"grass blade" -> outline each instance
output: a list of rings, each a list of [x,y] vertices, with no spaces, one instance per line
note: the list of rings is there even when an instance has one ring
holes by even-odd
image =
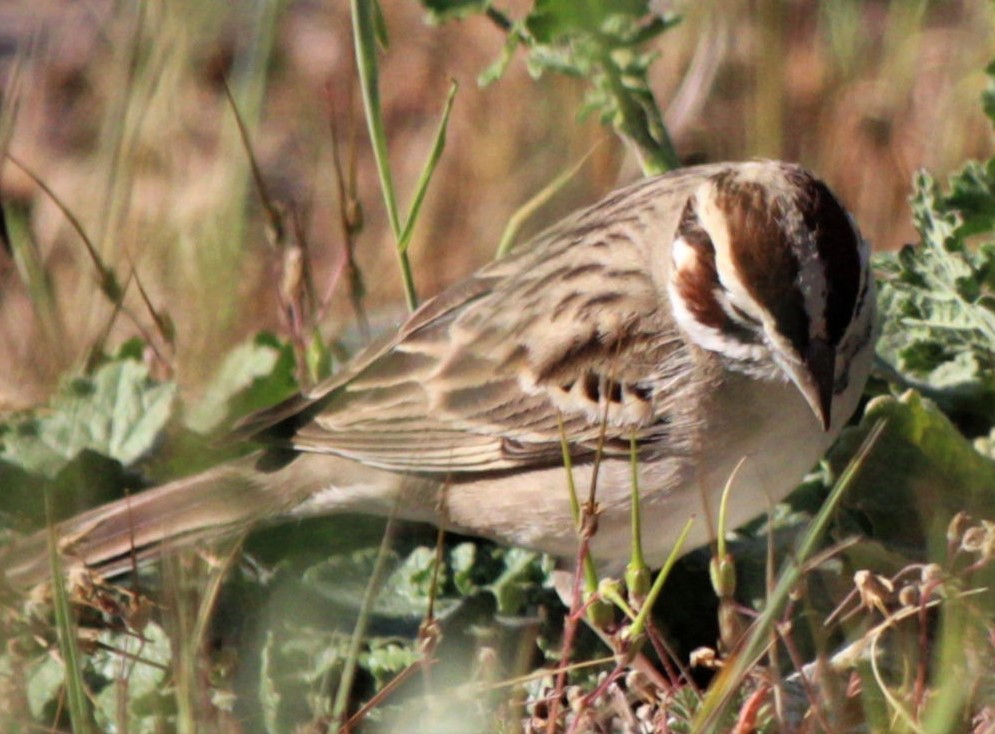
[[[573,178],[594,152],[594,147],[588,152],[579,161],[562,172],[548,184],[514,212],[510,217],[498,245],[495,257],[500,258],[508,254],[514,246],[517,235],[525,221],[562,189],[569,180]]]
[[[59,310],[55,290],[47,272],[30,229],[26,211],[21,207],[6,205],[4,209],[5,226],[11,253],[19,276],[26,287],[32,304],[38,317],[45,336],[46,346],[50,348],[58,355],[63,355],[66,342],[66,334]]]
[[[400,246],[403,228],[397,206],[394,185],[389,163],[386,138],[379,92],[379,77],[377,57],[377,36],[374,0],[351,0],[355,52],[367,124],[390,227],[398,244],[397,252],[407,306],[412,311],[417,308],[418,300],[409,259],[406,252]]]
[[[57,543],[57,535],[52,517],[51,498],[49,492],[45,492],[45,505],[48,528],[48,550],[52,581],[53,604],[60,652],[64,663],[67,706],[73,732],[80,734],[92,734],[89,702],[83,681],[81,663],[72,611],[65,586]]]
[[[692,517],[687,520],[684,527],[675,542],[674,547],[663,566],[658,573],[642,607],[628,632],[629,638],[634,639],[641,635],[646,626],[647,620],[662,590],[663,586],[673,567],[682,555],[682,548],[696,518]]]
[[[54,191],[47,185],[43,179],[18,158],[8,152],[5,157],[39,187],[61,212],[80,239],[97,273],[99,289],[115,307],[119,306],[124,296],[124,291],[113,269],[103,259],[79,219]]]
[[[333,704],[332,713],[332,721],[340,722],[343,726],[347,723],[349,702],[362,648],[381,586],[397,525],[396,521],[397,507],[395,502],[395,509],[387,520],[372,572],[366,586],[361,603],[358,616]]]
[[[415,195],[397,245],[400,252],[406,253],[408,248],[415,224],[429,184],[445,145],[447,127],[458,86],[454,79],[451,83],[440,124],[430,153],[417,183]]]
[[[862,467],[885,427],[885,421],[879,421],[872,428],[855,456],[848,465],[820,510],[801,539],[795,556],[786,564],[764,609],[749,630],[745,645],[731,657],[706,694],[701,708],[692,725],[694,732],[714,732],[726,708],[730,705],[741,682],[765,652],[770,644],[770,633],[792,590],[801,578],[804,563],[813,553],[843,495]]]

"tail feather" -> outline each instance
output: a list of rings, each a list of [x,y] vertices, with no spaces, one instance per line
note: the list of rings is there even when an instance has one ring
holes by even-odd
[[[286,514],[328,478],[302,476],[296,461],[270,472],[259,470],[264,454],[255,454],[194,476],[180,479],[97,508],[57,524],[54,529],[65,568],[85,567],[107,577],[127,572],[135,563],[202,541],[215,540],[243,531],[261,519]],[[26,589],[46,581],[50,575],[50,562],[47,548],[49,529],[44,529],[15,543],[0,555],[0,574],[13,588]]]

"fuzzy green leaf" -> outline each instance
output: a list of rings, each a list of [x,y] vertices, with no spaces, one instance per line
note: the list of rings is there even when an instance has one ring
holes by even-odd
[[[242,415],[252,410],[275,404],[293,392],[297,386],[294,372],[295,362],[292,347],[268,333],[259,333],[249,342],[244,343],[232,350],[222,363],[199,403],[186,413],[185,422],[192,430],[203,433],[213,430],[230,417]]]
[[[396,675],[419,660],[421,656],[413,645],[403,643],[396,639],[373,638],[368,641],[368,651],[360,656],[360,665],[373,675],[378,687],[381,687]]]
[[[479,87],[486,87],[493,83],[502,77],[512,60],[516,49],[522,44],[523,38],[520,33],[513,31],[508,33],[508,36],[499,57],[478,76],[477,82]]]
[[[926,171],[916,175],[911,202],[914,222],[921,240],[917,246],[909,245],[896,254],[883,254],[876,259],[882,279],[878,300],[884,329],[877,349],[883,358],[894,366],[912,385],[927,392],[949,412],[973,416],[972,420],[989,426],[995,419],[995,296],[992,289],[995,270],[995,160],[984,164],[970,163],[953,175],[944,191]]]
[[[52,711],[57,708],[65,677],[65,665],[54,656],[46,656],[30,669],[24,682],[29,709],[36,719],[42,719],[45,711]]]
[[[476,10],[484,13],[507,33],[507,40],[500,58],[479,77],[481,85],[492,82],[504,72],[515,48],[522,46],[528,50],[527,67],[534,78],[548,71],[583,79],[590,85],[586,98],[585,110],[596,114],[637,150],[645,174],[653,174],[676,168],[680,164],[649,83],[648,69],[658,54],[645,51],[645,45],[679,22],[679,15],[656,12],[647,0],[535,0],[531,11],[522,20],[512,21],[488,4],[479,6],[471,2],[422,0],[436,19],[462,17]]]
[[[127,467],[151,450],[172,414],[176,387],[174,383],[160,383],[151,379],[146,366],[132,359],[106,363],[91,376],[73,378],[64,383],[47,411],[37,411],[21,415],[0,428],[0,459],[32,473],[53,477],[76,456],[87,449],[117,460]]]
[[[526,21],[526,26],[535,39],[541,43],[558,43],[575,34],[582,33],[594,33],[603,30],[614,31],[615,35],[621,37],[620,29],[640,19],[648,13],[649,9],[647,0],[537,0],[533,10]]]
[[[89,659],[94,671],[108,682],[94,699],[96,721],[103,731],[113,731],[122,714],[127,716],[128,731],[138,734],[155,734],[175,718],[175,699],[168,687],[170,680],[171,649],[169,639],[161,627],[153,623],[143,629],[141,638],[131,634],[116,634],[106,630],[101,633],[101,641],[106,645]],[[117,682],[122,675],[126,676],[124,685]],[[133,656],[130,661],[121,655]]]
[[[316,630],[310,627],[287,623],[276,625],[267,632],[261,656],[259,696],[266,731],[275,734],[292,731],[304,722],[328,714],[331,709],[330,693],[337,687],[349,645],[349,636],[339,631]]]
[[[414,549],[405,559],[391,558],[393,569],[384,581],[373,612],[379,617],[418,622],[427,613],[433,581],[434,549],[424,546]],[[358,605],[376,560],[376,548],[366,548],[350,554],[333,557],[308,569],[304,576],[306,587],[343,608],[343,612],[358,613]],[[435,606],[437,614],[443,615],[460,603],[460,599],[445,598],[441,591],[436,595]],[[444,568],[439,577],[439,588],[445,588],[447,573]]]
[[[503,614],[512,614],[520,611],[524,604],[526,590],[535,586],[538,579],[548,575],[549,569],[544,566],[543,557],[539,554],[519,549],[511,548],[503,552],[504,570],[496,580],[487,587],[497,600],[499,612]]]

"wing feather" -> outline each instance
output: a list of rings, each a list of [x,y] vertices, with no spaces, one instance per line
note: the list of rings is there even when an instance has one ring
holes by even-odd
[[[673,177],[641,183],[577,215],[537,240],[534,246],[488,266],[473,277],[426,303],[390,338],[362,353],[341,373],[304,395],[250,417],[243,426],[260,440],[302,450],[337,454],[377,467],[406,472],[463,475],[507,470],[558,461],[561,454],[561,425],[577,457],[591,456],[604,431],[607,452],[626,453],[633,435],[653,452],[686,452],[694,424],[690,386],[682,378],[695,354],[673,325],[664,291],[653,278],[660,248],[670,241],[684,192],[703,175]]]

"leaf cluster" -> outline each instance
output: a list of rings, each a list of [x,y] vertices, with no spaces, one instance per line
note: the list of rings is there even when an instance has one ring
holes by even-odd
[[[647,50],[646,46],[679,22],[679,15],[651,11],[649,0],[536,0],[530,11],[516,21],[497,10],[489,0],[422,0],[432,20],[439,22],[481,13],[495,22],[508,36],[501,57],[480,76],[480,84],[490,84],[502,76],[519,48],[526,50],[528,70],[535,77],[551,72],[585,80],[589,87],[581,114],[597,114],[603,123],[610,125],[636,149],[646,173],[657,173],[676,168],[679,163],[649,83],[648,72],[658,53]]]
[[[942,405],[949,413],[965,415],[970,427],[983,430],[995,424],[995,158],[984,162],[971,162],[952,175],[944,188],[926,171],[917,172],[911,199],[914,223],[921,242],[878,257],[876,263],[881,279],[879,300],[883,327],[878,353],[914,386]],[[995,64],[988,67],[990,87],[985,97],[985,110],[995,124]]]
[[[220,364],[217,373],[200,398],[187,404],[180,400],[176,382],[155,380],[143,358],[144,344],[136,339],[125,343],[114,355],[108,355],[88,372],[65,378],[47,406],[0,416],[0,516],[8,526],[21,524],[22,519],[44,522],[43,496],[46,491],[52,494],[54,514],[59,518],[144,486],[140,475],[173,458],[187,471],[205,462],[212,463],[232,449],[208,438],[246,412],[278,401],[297,387],[292,346],[264,333],[235,348]]]
[[[232,349],[199,399],[185,405],[174,382],[154,380],[142,359],[141,344],[129,343],[89,372],[67,379],[46,408],[6,415],[0,424],[0,526],[17,527],[45,524],[44,497],[51,497],[56,515],[63,516],[140,488],[152,463],[170,454],[182,472],[206,458],[194,456],[215,433],[245,412],[281,399],[295,384],[296,364],[292,346],[265,333]],[[225,586],[216,616],[239,621],[235,629],[219,629],[211,637],[238,659],[240,668],[259,670],[248,692],[222,675],[210,686],[210,696],[219,707],[227,697],[260,717],[269,732],[287,731],[294,723],[327,715],[348,655],[349,631],[360,613],[358,605],[375,563],[383,524],[379,519],[338,517],[257,532],[248,545],[249,556],[262,561],[263,574],[242,567]],[[534,614],[538,604],[548,602],[549,562],[537,554],[448,536],[439,554],[435,548],[436,532],[417,526],[406,530],[388,556],[388,567],[358,663],[361,678],[354,695],[369,698],[391,677],[423,657],[417,633],[429,610],[447,625],[447,638],[472,642],[479,633],[516,653],[519,640],[516,625],[495,623],[495,613],[513,618]],[[133,606],[127,593],[118,603],[82,601],[80,622],[99,632],[80,665],[98,728],[108,731],[126,718],[130,732],[158,731],[176,725],[176,701],[163,687],[171,674],[172,651],[162,629],[175,629],[175,600],[153,610],[152,620],[135,629],[124,610]],[[67,681],[65,662],[45,651],[55,644],[49,612],[33,607],[13,617],[0,615],[0,637],[9,643],[0,657],[0,729],[14,721],[56,721]],[[142,588],[162,587],[169,598],[168,581],[154,573],[142,577]],[[257,624],[269,630],[257,639],[242,634]],[[278,620],[264,621],[268,608],[285,609]],[[98,592],[104,600],[120,597],[116,588]],[[19,692],[9,690],[4,681],[23,681]]]

